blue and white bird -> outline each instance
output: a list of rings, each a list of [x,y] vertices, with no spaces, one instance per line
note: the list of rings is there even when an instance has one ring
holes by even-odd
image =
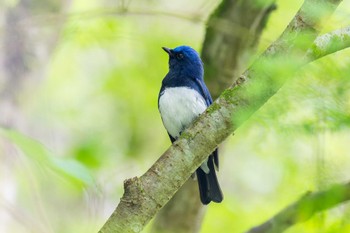
[[[164,125],[173,143],[180,135],[200,114],[204,112],[207,107],[212,104],[212,98],[204,82],[203,76],[204,72],[203,65],[198,53],[192,48],[188,46],[180,46],[173,49],[162,47],[169,54],[169,71],[163,80],[158,99],[158,107]],[[217,148],[200,167],[196,171],[198,182],[201,202],[208,205],[211,201],[219,203],[224,199],[217,179],[215,170],[219,165]]]

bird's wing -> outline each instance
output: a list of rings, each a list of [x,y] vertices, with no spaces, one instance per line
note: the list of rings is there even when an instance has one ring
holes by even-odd
[[[195,81],[199,87],[202,95],[204,98],[208,107],[209,106],[212,104],[212,99],[208,89],[202,80],[196,79],[195,80]]]

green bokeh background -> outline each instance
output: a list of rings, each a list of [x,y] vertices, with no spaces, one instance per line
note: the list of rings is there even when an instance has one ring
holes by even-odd
[[[45,79],[38,84],[28,86],[20,94],[20,109],[32,128],[41,132],[2,130],[0,135],[16,145],[22,152],[11,163],[11,170],[0,172],[1,177],[11,176],[10,183],[1,182],[2,190],[13,189],[11,203],[19,207],[22,218],[15,218],[17,212],[4,200],[2,213],[10,232],[26,232],[27,221],[31,219],[45,232],[97,232],[114,209],[123,193],[123,180],[143,174],[171,144],[163,127],[157,108],[158,92],[163,78],[168,70],[167,55],[160,47],[173,47],[185,44],[200,50],[205,33],[205,21],[219,1],[129,1],[125,9],[119,1],[73,0],[65,15],[54,15],[49,24],[64,18],[65,22],[48,65],[45,69]],[[319,60],[303,68],[272,98],[234,133],[220,148],[221,165],[219,177],[225,197],[224,203],[208,205],[201,233],[218,232],[241,232],[267,219],[307,191],[322,189],[333,183],[350,180],[350,154],[349,150],[350,132],[350,51],[347,49]],[[315,216],[307,222],[288,229],[288,233],[350,232],[350,209],[348,204]],[[273,12],[259,44],[258,54],[279,36],[303,2],[279,0],[277,10]],[[345,0],[321,31],[325,32],[350,25],[350,4]],[[39,20],[45,20],[45,16],[40,16]],[[143,232],[149,232],[148,226]]]

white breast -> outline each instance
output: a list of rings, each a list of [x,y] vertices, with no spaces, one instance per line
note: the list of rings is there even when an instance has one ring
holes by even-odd
[[[199,115],[207,109],[206,103],[203,97],[196,91],[192,89],[185,87],[175,87],[173,88],[166,88],[161,96],[159,100],[159,110],[165,127],[170,135],[175,138],[179,137],[179,134]]]

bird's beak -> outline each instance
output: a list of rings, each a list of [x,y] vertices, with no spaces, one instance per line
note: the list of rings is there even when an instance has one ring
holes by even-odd
[[[165,47],[162,47],[163,50],[169,54],[169,56],[172,56],[173,50],[169,48]]]

